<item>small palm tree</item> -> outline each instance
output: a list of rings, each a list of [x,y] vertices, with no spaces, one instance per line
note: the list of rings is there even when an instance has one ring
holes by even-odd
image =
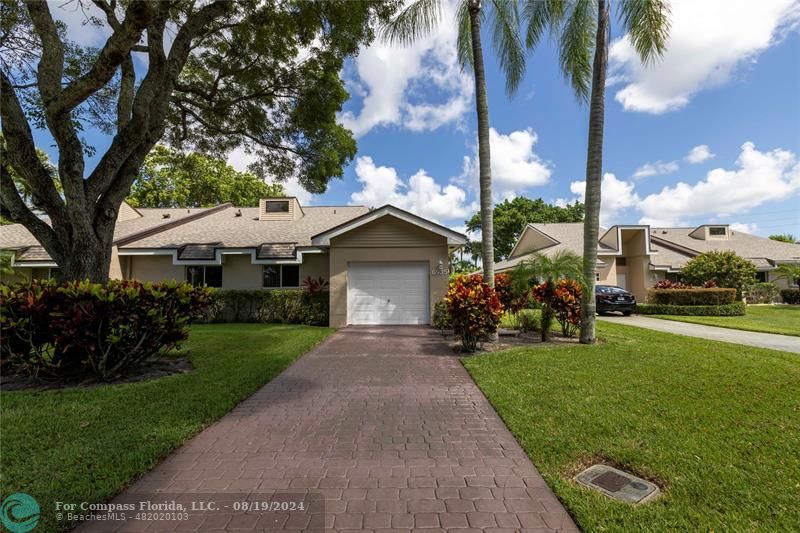
[[[506,87],[509,94],[515,92],[525,71],[525,52],[519,33],[518,2],[509,0],[487,0],[487,10],[481,0],[460,0],[457,11],[458,37],[457,41],[458,55],[462,68],[472,68],[474,75],[478,132],[479,180],[482,241],[482,259],[483,277],[490,286],[494,286],[493,212],[492,206],[490,138],[489,127],[489,111],[481,35],[481,28],[488,12],[493,43],[499,58],[500,65],[506,76]],[[383,38],[392,43],[407,45],[431,32],[441,23],[444,12],[442,0],[415,0],[405,7],[383,30]]]
[[[604,104],[610,28],[610,0],[554,0],[550,1],[524,0],[523,17],[527,21],[526,44],[529,48],[535,46],[544,32],[548,30],[557,38],[561,68],[580,100],[590,102],[585,201],[583,269],[586,294],[593,294],[596,267],[601,195],[602,161],[605,113]],[[642,61],[648,63],[661,56],[665,50],[670,28],[669,15],[669,0],[619,0],[616,4],[621,25]],[[583,298],[580,341],[587,344],[595,342],[595,298]]]
[[[559,251],[552,255],[537,254],[529,261],[521,263],[512,273],[512,286],[515,293],[520,294],[527,292],[535,284],[545,284],[542,305],[541,328],[541,341],[546,342],[549,338],[550,330],[555,314],[551,304],[555,297],[555,291],[556,283],[562,279],[570,279],[583,282],[582,261],[580,257],[570,251]]]
[[[784,279],[788,281],[790,285],[800,285],[800,264],[796,263],[787,263],[779,265],[774,272],[777,274],[776,279]]]

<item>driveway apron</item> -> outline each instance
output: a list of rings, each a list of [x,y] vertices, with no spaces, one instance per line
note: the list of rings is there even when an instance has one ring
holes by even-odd
[[[339,330],[263,388],[187,443],[113,501],[117,502],[177,498],[182,502],[214,501],[216,509],[192,512],[188,520],[129,520],[120,524],[84,523],[80,531],[191,530],[257,531],[290,530],[365,530],[560,531],[578,531],[574,523],[453,353],[431,327],[350,327]],[[297,508],[234,510],[231,501],[283,501],[311,498],[302,511]]]

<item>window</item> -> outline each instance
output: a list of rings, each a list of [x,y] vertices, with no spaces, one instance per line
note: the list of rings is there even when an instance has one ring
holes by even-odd
[[[265,207],[266,213],[289,213],[289,201],[267,201]]]
[[[720,227],[710,227],[709,230],[709,235],[718,237],[722,236],[726,236],[726,227],[722,226],[718,226]]]
[[[263,286],[266,288],[294,288],[300,286],[299,265],[265,265],[263,272]]]
[[[218,288],[222,287],[222,266],[190,266],[186,268],[186,281],[195,286],[205,286]]]
[[[755,277],[757,281],[763,283],[768,281],[767,278],[767,272],[763,271],[760,271],[756,272]]]
[[[616,257],[616,266],[627,266],[626,257]]]

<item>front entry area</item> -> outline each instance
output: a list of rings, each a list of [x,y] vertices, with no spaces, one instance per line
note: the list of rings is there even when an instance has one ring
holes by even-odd
[[[427,262],[349,262],[347,270],[347,323],[353,325],[420,325],[429,323],[429,267]]]

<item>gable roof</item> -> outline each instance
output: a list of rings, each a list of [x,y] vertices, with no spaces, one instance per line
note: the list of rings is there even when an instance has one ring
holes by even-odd
[[[701,253],[711,251],[732,251],[742,257],[749,259],[759,268],[768,268],[775,264],[783,262],[800,262],[800,245],[777,241],[730,229],[728,239],[702,239],[691,235],[697,228],[682,228],[651,228],[651,240],[658,249],[659,257],[651,262],[660,265],[669,265],[673,268],[680,268],[691,258]]]
[[[391,205],[388,205],[372,210],[360,216],[328,229],[312,237],[311,241],[314,246],[330,246],[330,239],[387,216],[391,216],[442,236],[446,238],[448,245],[461,245],[466,244],[467,240],[466,236],[439,224],[433,222]]]

